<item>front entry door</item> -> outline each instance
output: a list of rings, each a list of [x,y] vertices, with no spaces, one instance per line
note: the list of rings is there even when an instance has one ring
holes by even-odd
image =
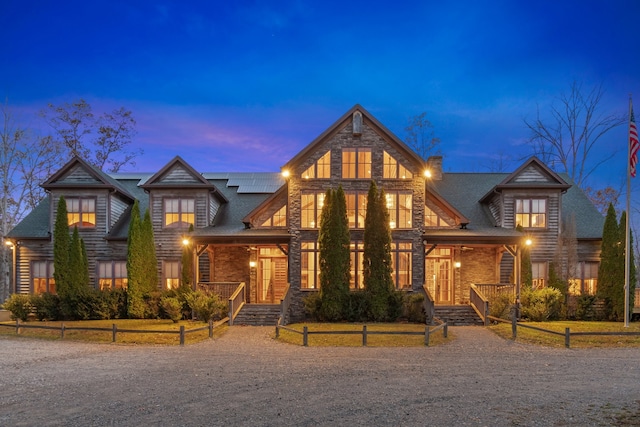
[[[258,282],[258,295],[257,302],[262,303],[275,304],[280,302],[284,295],[284,291],[287,284],[287,257],[259,257]]]
[[[449,249],[444,248],[442,249],[436,249],[437,253],[427,256],[426,260],[426,280],[427,286],[434,298],[436,304],[446,305],[450,305],[454,304],[452,272],[452,261]]]

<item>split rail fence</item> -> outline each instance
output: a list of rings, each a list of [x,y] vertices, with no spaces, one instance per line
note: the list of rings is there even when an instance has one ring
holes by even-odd
[[[186,329],[184,325],[181,325],[179,330],[150,330],[128,329],[121,329],[114,323],[111,328],[99,327],[89,327],[67,326],[62,322],[60,326],[37,325],[22,323],[17,319],[15,324],[0,323],[0,327],[6,327],[15,328],[16,334],[20,334],[22,329],[32,329],[55,330],[60,330],[60,339],[64,339],[66,331],[99,331],[110,332],[112,335],[112,343],[116,342],[118,333],[124,334],[128,333],[147,334],[172,334],[179,335],[179,341],[181,346],[185,345],[186,338],[187,334],[208,330],[209,332],[209,339],[213,338],[214,329],[227,322],[229,318],[225,318],[214,323],[211,319],[207,325],[198,328]]]

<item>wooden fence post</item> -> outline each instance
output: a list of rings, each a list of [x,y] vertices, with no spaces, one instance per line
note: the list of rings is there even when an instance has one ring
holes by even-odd
[[[443,328],[443,337],[446,338],[448,337],[448,322],[445,322]]]
[[[213,337],[213,319],[210,319],[209,322],[209,338],[212,339]]]
[[[279,338],[279,327],[276,323],[275,330],[275,335],[276,339]]]
[[[181,325],[180,328],[180,346],[184,346],[185,342],[185,329],[184,325]]]
[[[367,346],[367,326],[365,325],[363,325],[362,338],[362,344],[363,346]]]
[[[112,342],[114,343],[116,342],[117,330],[117,326],[114,322],[112,325]]]
[[[429,346],[430,332],[430,331],[428,324],[425,328],[425,336],[424,343],[425,341],[425,346]]]
[[[515,311],[512,317],[512,338],[514,341],[517,337],[517,321],[515,313]]]
[[[20,334],[19,319],[16,319],[16,326],[15,328],[16,334]]]
[[[566,327],[568,328],[565,328],[565,346],[566,348],[570,348],[570,328]]]
[[[309,327],[305,326],[303,328],[303,346],[308,346],[308,328]]]
[[[61,339],[64,339],[65,330],[65,326],[63,322],[61,325]]]

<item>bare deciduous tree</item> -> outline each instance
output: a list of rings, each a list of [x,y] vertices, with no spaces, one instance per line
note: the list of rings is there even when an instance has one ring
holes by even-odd
[[[426,111],[410,119],[409,118],[409,123],[405,128],[406,135],[405,137],[405,141],[419,156],[425,160],[431,155],[438,154],[437,146],[440,144],[440,139],[436,137],[433,128],[433,126],[426,116]]]
[[[596,158],[591,155],[594,147],[601,137],[612,129],[626,122],[626,114],[602,114],[599,110],[604,92],[601,84],[589,90],[584,90],[581,83],[573,81],[568,94],[562,94],[558,99],[559,104],[551,105],[550,110],[550,115],[548,119],[542,117],[539,108],[534,121],[524,120],[525,124],[531,132],[530,143],[536,156],[555,169],[567,173],[579,187],[584,188],[587,178],[601,165],[612,157],[613,153],[609,156]]]
[[[129,146],[135,134],[135,123],[131,111],[121,108],[97,117],[93,113],[91,107],[83,98],[70,104],[66,103],[59,106],[49,104],[47,109],[42,111],[41,115],[54,131],[52,142],[60,144],[65,150],[68,158],[77,155],[101,169],[111,172],[118,172],[124,165],[135,165],[134,159],[143,153],[141,149],[130,149]]]

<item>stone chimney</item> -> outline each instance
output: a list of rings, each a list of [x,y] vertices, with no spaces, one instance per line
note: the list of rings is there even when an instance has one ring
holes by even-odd
[[[442,180],[442,163],[443,159],[441,155],[436,156],[430,156],[427,160],[427,167],[431,173],[431,179],[437,181]]]

